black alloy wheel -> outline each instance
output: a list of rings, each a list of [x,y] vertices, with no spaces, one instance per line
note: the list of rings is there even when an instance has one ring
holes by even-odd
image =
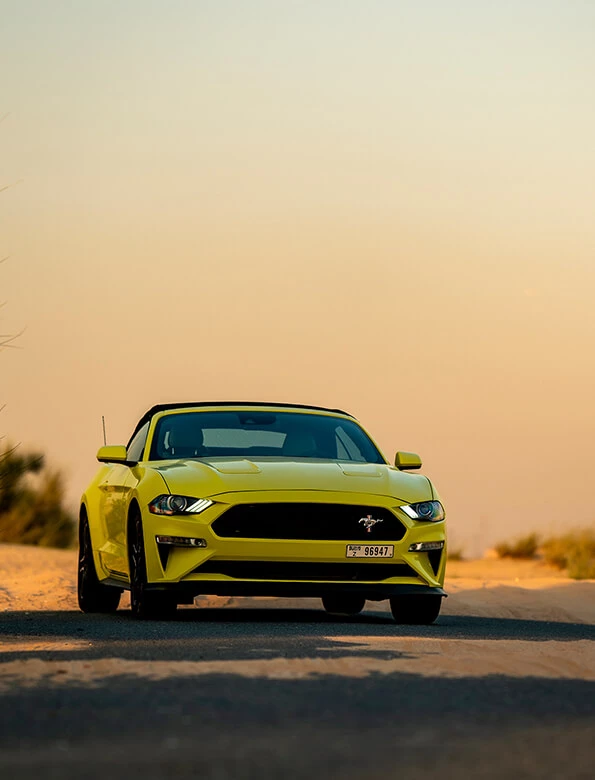
[[[390,603],[392,614],[396,622],[400,624],[415,625],[431,625],[437,618],[441,609],[442,597],[438,595],[428,594],[423,595],[403,596],[390,598]]]
[[[360,613],[363,609],[365,605],[365,598],[357,595],[343,594],[330,594],[322,597],[322,603],[324,608],[327,612],[332,613],[352,616]]]
[[[114,613],[118,609],[122,588],[102,584],[98,579],[93,558],[93,554],[88,520],[84,511],[81,516],[79,528],[79,549],[77,587],[78,603],[81,610],[86,613]]]
[[[129,556],[131,597],[131,609],[134,616],[138,619],[144,620],[159,619],[168,619],[176,613],[177,603],[174,597],[170,594],[158,591],[152,591],[147,588],[147,575],[143,528],[140,514],[137,510],[130,520],[129,541]]]

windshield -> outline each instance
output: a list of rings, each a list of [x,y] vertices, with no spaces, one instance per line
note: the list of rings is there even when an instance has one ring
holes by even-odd
[[[378,450],[357,423],[348,419],[329,416],[303,413],[256,411],[228,411],[206,412],[169,413],[158,421],[151,445],[150,460],[189,458],[233,457],[248,458],[268,457],[285,458],[300,458],[379,463],[385,462]]]

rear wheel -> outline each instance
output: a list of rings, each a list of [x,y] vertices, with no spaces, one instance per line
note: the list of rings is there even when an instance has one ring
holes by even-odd
[[[403,596],[390,598],[391,611],[396,622],[400,624],[419,625],[431,625],[437,618],[441,608],[442,597],[438,595],[428,594],[423,595]]]
[[[363,609],[365,605],[365,598],[357,595],[339,594],[337,595],[329,595],[322,597],[322,603],[325,610],[330,613],[349,615],[355,615],[360,613]]]
[[[79,552],[77,585],[78,603],[81,610],[86,613],[112,613],[117,610],[122,592],[120,588],[102,584],[98,579],[94,563],[88,519],[84,512],[81,517],[79,529]]]
[[[139,619],[166,619],[171,617],[176,613],[177,603],[174,597],[170,594],[158,591],[152,591],[147,588],[147,579],[146,560],[142,520],[138,510],[130,519],[129,542],[129,554],[131,597],[131,609],[134,616]]]

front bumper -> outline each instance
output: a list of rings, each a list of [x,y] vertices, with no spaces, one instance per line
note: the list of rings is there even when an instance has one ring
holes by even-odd
[[[149,590],[170,592],[178,594],[182,603],[189,602],[199,595],[208,595],[246,597],[311,598],[321,598],[330,594],[339,594],[359,595],[370,601],[381,601],[395,596],[438,595],[446,598],[446,593],[442,588],[416,584],[392,583],[370,583],[288,582],[236,581],[215,581],[201,580],[167,584],[152,583],[147,586]]]
[[[227,494],[214,497],[215,503],[200,515],[191,517],[153,515],[145,507],[143,514],[148,583],[151,588],[172,590],[193,595],[205,594],[261,596],[318,596],[338,591],[356,593],[373,600],[408,593],[436,593],[443,595],[446,548],[437,555],[408,551],[413,543],[428,541],[445,541],[445,522],[431,523],[414,521],[398,508],[398,502],[388,497],[353,494],[301,491],[290,494],[270,491],[265,493]],[[231,505],[274,502],[327,503],[389,509],[406,529],[400,540],[376,542],[371,537],[370,544],[393,544],[395,557],[384,559],[346,559],[346,545],[363,543],[359,539],[325,540],[266,539],[218,537],[211,526]],[[155,541],[158,535],[182,536],[206,539],[207,546],[203,548],[170,547],[167,551]]]

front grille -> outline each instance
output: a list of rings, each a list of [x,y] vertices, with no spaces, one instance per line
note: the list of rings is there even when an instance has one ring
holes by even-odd
[[[239,579],[335,581],[379,581],[394,577],[417,577],[416,572],[406,563],[359,563],[294,562],[209,560],[191,573],[196,574],[220,574]]]
[[[406,528],[389,509],[377,507],[322,503],[279,503],[242,504],[233,506],[212,523],[212,529],[219,537],[300,540],[333,540],[379,542],[399,541],[403,538]],[[363,521],[368,519],[379,520],[367,530]]]

